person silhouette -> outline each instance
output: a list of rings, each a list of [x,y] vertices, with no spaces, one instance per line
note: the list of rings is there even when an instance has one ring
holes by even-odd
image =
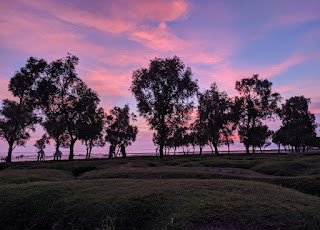
[[[126,154],[125,147],[124,145],[121,145],[121,153],[123,158],[126,158]]]
[[[60,157],[60,160],[62,156],[62,152],[58,149],[56,149],[56,152],[54,154],[54,160],[58,160]]]

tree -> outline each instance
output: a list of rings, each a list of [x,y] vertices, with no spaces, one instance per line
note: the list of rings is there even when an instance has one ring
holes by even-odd
[[[191,100],[196,93],[198,89],[197,81],[192,81],[192,70],[188,67],[186,68],[182,61],[176,56],[172,58],[163,59],[159,58],[156,58],[150,62],[149,68],[145,68],[139,69],[133,72],[133,78],[131,88],[130,88],[138,103],[137,107],[140,115],[147,119],[151,129],[157,131],[157,137],[159,138],[160,154],[160,158],[163,158],[163,150],[166,141],[172,131],[172,127],[182,121],[189,115],[193,108],[193,102]]]
[[[275,132],[274,133],[272,136],[272,142],[276,144],[278,147],[278,151],[280,154],[280,150],[281,144],[284,148],[286,152],[287,150],[286,146],[287,146],[291,145],[292,141],[293,141],[292,136],[289,132],[289,130],[285,127],[280,127],[280,129]]]
[[[17,146],[25,146],[26,142],[30,137],[29,131],[35,131],[35,125],[39,120],[33,111],[33,109],[11,100],[5,99],[7,100],[3,100],[3,106],[1,111],[0,109],[0,138],[6,140],[8,143],[9,147],[8,151],[7,162],[11,162],[12,158],[12,153],[13,149]]]
[[[228,96],[226,92],[220,92],[217,87],[216,83],[213,83],[210,89],[205,91],[204,93],[199,93],[198,100],[198,110],[199,122],[203,122],[205,130],[208,143],[211,148],[213,154],[213,147],[216,154],[219,155],[218,146],[222,144],[223,140],[224,134],[230,134],[231,130],[227,133],[226,130],[229,125],[231,128],[232,108],[232,102]]]
[[[92,107],[85,112],[86,113],[81,114],[81,118],[78,123],[79,127],[79,139],[85,144],[87,153],[86,154],[86,159],[89,159],[91,156],[92,149],[94,146],[103,147],[105,144],[105,140],[103,137],[104,126],[105,120],[104,122],[105,114],[103,108],[98,109],[94,107],[94,104],[91,104]]]
[[[313,141],[312,140],[312,145],[310,146],[314,147],[318,147],[316,148],[320,149],[320,137],[315,137]]]
[[[70,147],[70,137],[66,131],[66,126],[64,120],[64,116],[53,113],[52,115],[48,110],[44,121],[41,123],[47,134],[48,138],[49,139],[53,139],[55,142],[55,148],[57,153],[58,151],[61,146],[65,148]]]
[[[46,149],[45,148],[47,143],[48,145],[50,142],[48,136],[44,134],[40,139],[38,139],[34,145],[38,150]]]
[[[249,154],[249,147],[253,145],[252,135],[256,127],[262,124],[262,120],[270,119],[277,109],[277,105],[281,98],[278,93],[272,93],[271,88],[273,84],[266,79],[259,79],[257,74],[250,78],[244,78],[240,81],[236,81],[236,90],[239,92],[240,96],[235,98],[236,108],[238,109],[237,113],[239,114],[239,131],[240,141],[244,144],[246,149],[246,153]]]
[[[269,140],[273,133],[271,130],[269,130],[268,126],[264,125],[261,124],[261,125],[254,127],[252,131],[252,135],[251,139],[252,141],[252,145],[255,153],[255,147],[257,147],[259,148],[261,153],[262,153],[262,148],[266,147],[271,145],[271,142]]]
[[[197,112],[197,116],[193,124],[192,125],[192,131],[194,134],[196,144],[199,146],[199,153],[201,156],[203,148],[203,147],[207,145],[208,143],[208,138],[206,126],[202,113]],[[198,108],[199,110],[199,107]]]
[[[90,89],[78,76],[75,69],[79,59],[75,56],[69,55],[67,57],[54,61],[47,66],[45,72],[45,76],[39,80],[37,90],[37,96],[39,99],[39,105],[46,116],[52,118],[49,122],[55,122],[55,116],[59,118],[58,122],[63,122],[63,126],[65,126],[65,131],[64,135],[68,135],[70,149],[69,160],[73,160],[75,142],[79,139],[80,131],[79,129],[82,115],[86,113],[92,106],[96,108],[100,100],[99,99],[97,93]],[[48,128],[54,127],[51,124]]]
[[[19,103],[25,106],[30,106],[34,108],[36,105],[37,100],[36,93],[36,86],[37,82],[41,77],[45,70],[47,66],[47,62],[43,59],[38,59],[31,57],[27,60],[27,64],[18,71],[15,74],[10,80],[9,87],[9,91],[11,91],[14,96],[19,98],[20,102]]]
[[[236,129],[237,125],[237,123],[231,123],[223,126],[222,131],[221,143],[227,146],[228,148],[228,154],[230,154],[230,145],[233,145],[234,143],[234,134],[233,134]]]
[[[8,100],[9,99],[3,100],[3,107],[1,111],[0,126],[0,138],[4,139],[8,142],[9,146],[7,162],[11,162],[13,149],[17,146],[24,146],[26,142],[30,137],[29,131],[35,131],[35,124],[40,121],[34,112],[36,105],[34,101],[35,84],[38,77],[44,70],[47,64],[43,59],[38,60],[38,59],[31,57],[27,61],[27,63],[25,67],[20,68],[10,80],[9,87],[9,91],[11,91],[13,95],[19,98],[19,102]]]
[[[116,147],[120,148],[124,159],[126,155],[125,150],[126,147],[131,145],[136,139],[136,136],[138,132],[137,126],[130,125],[130,121],[136,121],[136,115],[133,113],[130,114],[130,110],[128,105],[126,105],[122,108],[118,107],[114,107],[114,108],[110,110],[110,115],[107,116],[107,122],[108,126],[106,129],[106,138],[105,136],[106,141],[116,148]]]
[[[287,100],[285,104],[283,104],[280,112],[280,116],[282,121],[282,127],[290,133],[290,138],[289,142],[291,146],[295,148],[297,153],[300,149],[301,146],[304,153],[306,147],[312,144],[312,142],[316,136],[315,132],[317,125],[315,122],[315,118],[314,114],[311,114],[309,110],[309,105],[311,101],[303,96],[295,96],[297,97],[292,97]]]
[[[181,146],[183,150],[184,156],[186,153],[188,156],[190,151],[189,146],[192,145],[192,138],[191,134],[186,132],[182,137],[182,142]]]

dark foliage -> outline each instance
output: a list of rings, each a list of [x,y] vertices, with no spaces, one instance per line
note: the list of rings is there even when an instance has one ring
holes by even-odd
[[[115,157],[113,156],[117,147],[120,149],[124,159],[126,157],[126,153],[125,148],[131,145],[136,140],[136,136],[138,132],[137,126],[130,125],[130,121],[136,121],[136,116],[134,113],[130,113],[129,105],[125,105],[124,108],[116,107],[110,110],[110,114],[107,118],[107,122],[108,126],[106,129],[106,136],[105,138],[107,142],[109,142],[113,149],[109,152],[111,158]]]
[[[150,126],[150,128],[157,131],[158,142],[160,149],[160,157],[163,158],[163,149],[168,138],[174,129],[175,126],[186,119],[183,118],[187,117],[193,108],[192,98],[196,93],[198,89],[197,81],[192,80],[192,72],[189,67],[185,68],[185,66],[179,58],[175,56],[175,57],[166,59],[156,58],[150,62],[150,67],[139,69],[133,72],[133,77],[131,89],[138,103],[138,110],[141,116],[146,118]]]
[[[272,88],[272,83],[266,79],[259,79],[258,75],[254,75],[250,78],[244,78],[240,81],[236,81],[236,90],[239,92],[240,96],[235,98],[236,107],[239,118],[239,132],[240,140],[245,146],[247,154],[249,154],[249,147],[254,145],[252,137],[254,132],[256,132],[256,127],[262,126],[262,121],[272,117],[272,116],[277,110],[277,105],[281,98],[278,93],[272,93],[271,86]]]

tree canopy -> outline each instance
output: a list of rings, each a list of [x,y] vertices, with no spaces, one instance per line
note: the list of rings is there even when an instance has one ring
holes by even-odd
[[[232,110],[233,104],[231,100],[228,96],[226,92],[220,92],[217,87],[216,83],[213,83],[210,88],[203,93],[199,93],[198,100],[198,124],[200,121],[203,125],[203,132],[206,133],[202,135],[202,138],[207,138],[207,142],[211,147],[213,153],[213,147],[216,154],[219,155],[218,146],[224,143],[224,137],[229,134],[232,135],[232,127],[233,115]]]
[[[256,128],[262,125],[262,121],[272,117],[272,116],[277,110],[277,105],[281,98],[279,94],[272,92],[272,83],[266,79],[259,79],[259,76],[257,74],[250,78],[244,78],[240,81],[236,81],[236,89],[240,95],[235,98],[236,108],[238,109],[237,113],[239,117],[239,132],[240,140],[245,146],[247,154],[249,154],[249,147],[253,145],[253,140],[252,138]]]
[[[136,99],[139,114],[147,120],[151,130],[155,130],[153,141],[159,150],[161,158],[173,148],[175,154],[177,148],[182,148],[184,153],[188,155],[191,145],[195,153],[195,145],[199,146],[201,155],[204,146],[209,145],[213,153],[219,154],[218,147],[227,144],[229,153],[230,145],[234,143],[234,130],[238,130],[240,140],[244,145],[248,154],[251,146],[254,153],[256,148],[263,149],[271,144],[270,139],[278,146],[279,153],[281,145],[285,148],[291,145],[291,150],[304,151],[310,146],[319,146],[316,131],[315,115],[309,111],[310,99],[300,96],[290,97],[279,109],[278,104],[281,99],[280,95],[272,90],[272,84],[269,80],[259,78],[258,74],[236,81],[235,88],[240,95],[230,98],[226,92],[219,90],[216,83],[212,83],[211,87],[202,93],[198,92],[198,83],[193,78],[193,74],[190,67],[186,67],[178,56],[171,58],[156,58],[152,60],[147,68],[138,69],[133,72],[130,90]],[[65,57],[48,63],[47,60],[30,57],[25,66],[16,71],[9,84],[9,90],[16,99],[12,100],[4,99],[0,112],[0,138],[6,140],[9,145],[7,161],[11,161],[13,149],[17,146],[23,146],[30,137],[30,131],[34,131],[37,123],[42,125],[47,133],[33,145],[41,150],[53,138],[57,153],[60,147],[70,148],[69,160],[73,160],[75,143],[79,139],[86,147],[87,153],[86,158],[90,158],[93,146],[103,147],[106,142],[110,143],[110,157],[114,156],[116,149],[121,150],[122,156],[126,157],[126,147],[132,144],[136,139],[138,128],[130,123],[136,120],[136,115],[130,112],[128,103],[123,108],[115,106],[108,115],[104,111],[99,105],[100,101],[99,95],[86,84],[77,74],[76,67],[79,62],[78,57],[69,54]],[[270,130],[266,123],[267,119],[274,119],[274,115],[278,115],[283,123],[280,129],[275,132]],[[194,100],[197,95],[198,103],[196,116],[192,119],[191,115],[194,109]]]
[[[37,95],[39,99],[39,103],[40,107],[48,119],[46,120],[47,124],[46,129],[54,128],[54,130],[48,132],[51,133],[55,132],[55,136],[56,144],[60,137],[65,137],[62,139],[70,141],[70,150],[69,159],[72,160],[74,155],[74,144],[80,137],[80,130],[84,122],[83,119],[88,117],[86,114],[94,112],[100,100],[96,92],[89,88],[78,76],[75,69],[79,59],[75,56],[69,55],[67,57],[54,61],[48,65],[45,71],[45,76],[39,80]],[[57,133],[57,131],[54,123],[55,121],[59,123],[57,126],[63,125],[65,128],[64,133]],[[48,125],[49,122],[52,125]]]
[[[160,157],[163,158],[163,150],[166,141],[172,130],[172,127],[183,120],[183,118],[189,115],[193,108],[193,103],[192,99],[198,89],[197,81],[192,79],[192,73],[191,68],[185,66],[183,62],[176,56],[169,58],[164,59],[158,58],[151,60],[149,67],[139,69],[133,72],[133,76],[131,90],[138,103],[137,105],[140,115],[146,118],[149,124],[151,129],[156,130],[160,148]]]
[[[138,132],[138,127],[130,124],[130,121],[136,121],[136,116],[134,113],[130,113],[129,105],[126,105],[122,108],[118,107],[114,107],[114,108],[110,110],[110,115],[107,116],[107,122],[108,126],[106,129],[106,140],[114,147],[113,151],[117,147],[121,149],[123,157],[127,156],[126,155],[125,150],[126,147],[131,145],[136,140],[136,136]],[[110,154],[114,154],[112,151]],[[110,158],[114,157],[110,155]]]
[[[281,134],[281,138],[277,141],[281,141],[283,145],[287,144],[294,147],[296,151],[299,151],[301,146],[303,151],[305,151],[306,147],[311,145],[316,137],[316,132],[315,132],[317,125],[315,122],[315,115],[310,113],[309,109],[309,105],[311,101],[303,96],[296,96],[288,99],[286,101],[282,106],[282,108],[279,112],[282,121]]]
[[[18,102],[6,99],[2,103],[2,108],[0,111],[0,138],[6,140],[8,143],[9,147],[8,151],[7,162],[11,162],[12,158],[12,153],[13,149],[17,146],[24,146],[30,137],[29,131],[35,131],[35,125],[39,120],[33,110],[28,107],[26,107],[19,103]]]

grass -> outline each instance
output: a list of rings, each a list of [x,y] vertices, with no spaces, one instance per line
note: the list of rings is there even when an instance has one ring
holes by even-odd
[[[288,155],[272,154],[258,154],[246,156],[169,156],[162,160],[154,157],[133,157],[128,159],[63,161],[57,162],[29,162],[5,163],[0,165],[0,217],[1,229],[204,229],[317,229],[320,223],[320,155],[292,154]]]

